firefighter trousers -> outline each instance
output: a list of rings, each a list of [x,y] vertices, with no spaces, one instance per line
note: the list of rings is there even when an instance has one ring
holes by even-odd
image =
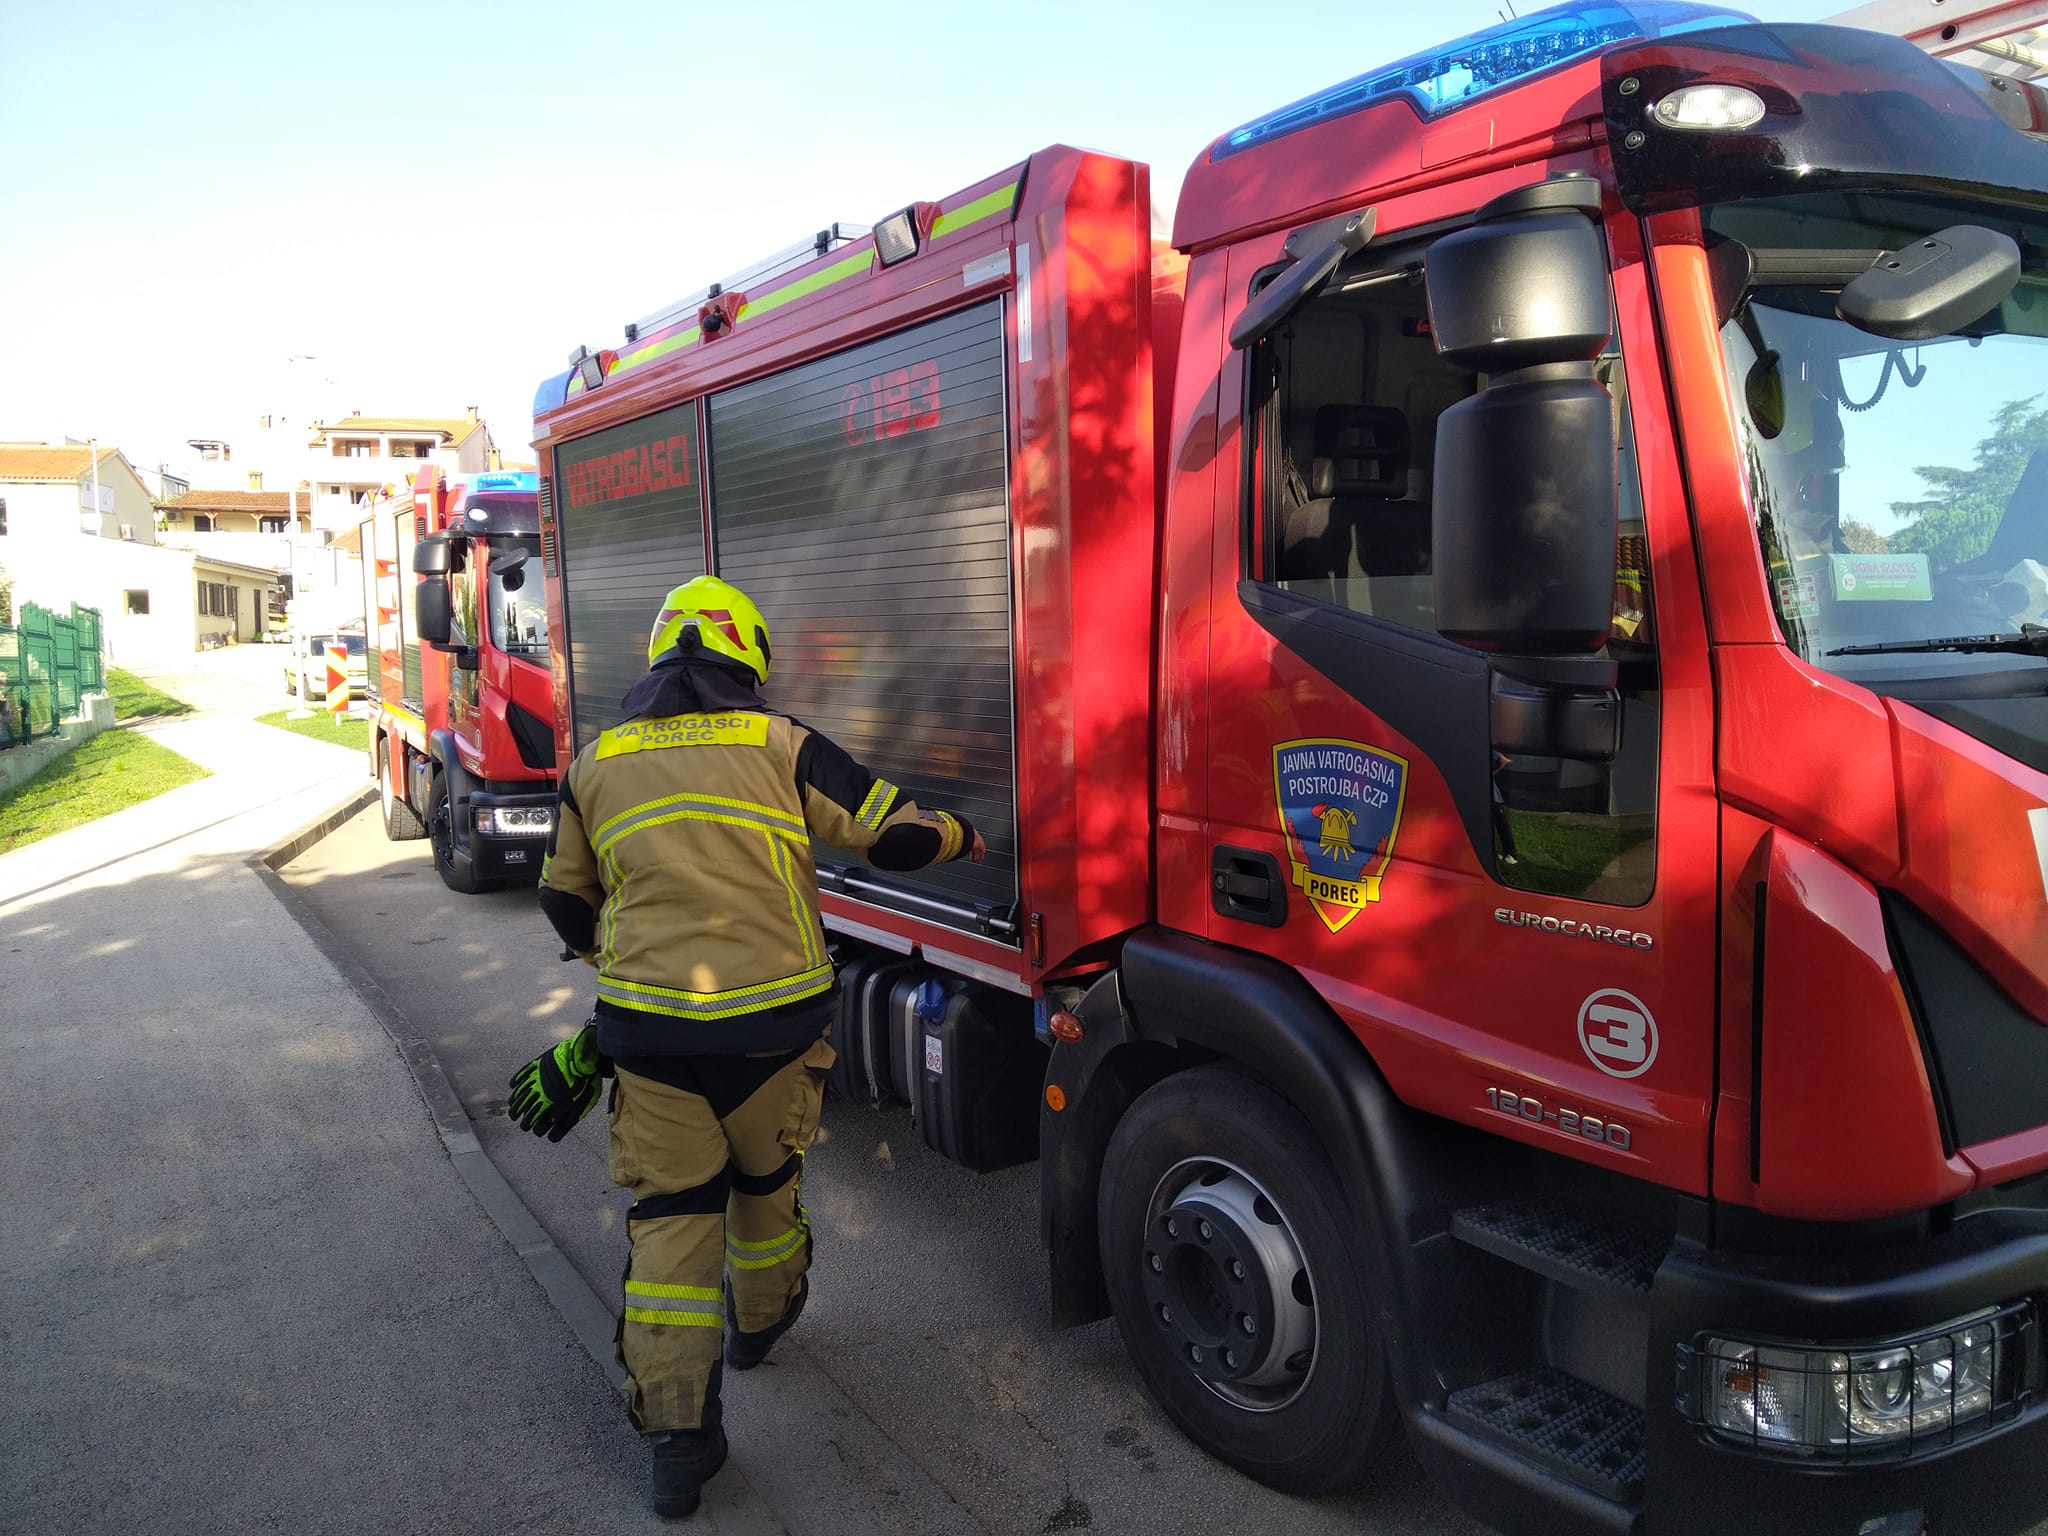
[[[765,1057],[626,1058],[617,1065],[610,1134],[610,1176],[636,1196],[628,1217],[630,1246],[618,1355],[630,1378],[630,1411],[642,1432],[709,1428],[719,1423],[719,1384],[726,1306],[741,1332],[759,1332],[781,1320],[811,1262],[811,1235],[800,1194],[803,1156],[816,1133],[826,1072],[836,1053],[823,1039],[804,1050]]]

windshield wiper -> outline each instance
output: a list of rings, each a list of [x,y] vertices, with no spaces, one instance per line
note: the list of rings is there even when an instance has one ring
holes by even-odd
[[[1990,652],[2007,652],[2048,656],[2048,626],[2028,622],[2023,624],[2017,634],[1963,636],[1840,647],[1825,652],[1829,656],[1943,652],[1985,653]]]

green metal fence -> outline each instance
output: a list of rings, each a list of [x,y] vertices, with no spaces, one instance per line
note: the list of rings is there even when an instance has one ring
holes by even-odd
[[[34,604],[23,604],[13,627],[0,627],[0,747],[55,733],[59,724],[80,714],[82,696],[105,691],[100,611],[73,605],[68,615],[55,614]]]

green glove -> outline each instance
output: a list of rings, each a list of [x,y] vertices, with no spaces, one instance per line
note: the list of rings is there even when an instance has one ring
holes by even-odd
[[[558,1143],[596,1103],[600,1095],[599,1079],[610,1065],[598,1051],[594,1027],[586,1024],[576,1035],[555,1045],[520,1068],[510,1081],[509,1115],[523,1129]]]

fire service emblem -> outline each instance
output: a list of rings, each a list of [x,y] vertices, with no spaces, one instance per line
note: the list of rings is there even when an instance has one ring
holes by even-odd
[[[1368,903],[1376,902],[1400,829],[1408,764],[1405,759],[1359,743],[1325,738],[1284,742],[1274,748],[1276,797],[1294,885],[1301,890],[1331,932],[1341,931]]]

